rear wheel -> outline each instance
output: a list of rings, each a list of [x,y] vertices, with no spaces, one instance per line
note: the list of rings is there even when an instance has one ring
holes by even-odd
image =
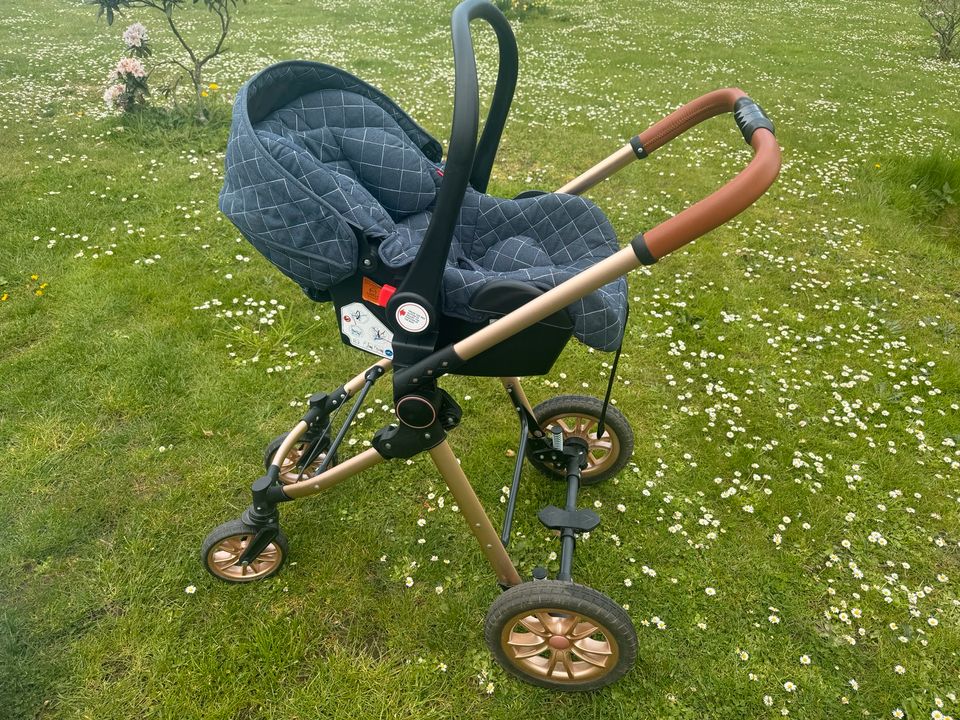
[[[310,442],[298,442],[291,450],[281,465],[279,479],[283,484],[291,484],[296,482],[300,479],[305,479],[314,476],[327,453],[319,453],[315,459],[303,470],[302,477],[299,465],[301,459],[310,446]],[[273,461],[274,456],[289,433],[284,433],[273,439],[267,446],[264,452],[264,463],[265,469],[269,469]],[[336,463],[336,455],[327,466],[332,468]]]
[[[549,399],[539,404],[533,409],[534,415],[543,430],[559,425],[565,439],[576,437],[588,442],[587,466],[581,473],[581,483],[587,485],[599,483],[619,473],[630,459],[634,446],[634,435],[629,423],[621,412],[613,406],[608,406],[604,422],[604,432],[598,437],[597,432],[603,404],[601,400],[589,396],[566,395]],[[543,462],[528,454],[529,462],[544,474],[561,479],[565,477],[565,471]]]
[[[484,627],[485,639],[497,662],[509,673],[528,683],[561,691],[588,691],[598,689],[618,680],[630,670],[636,659],[637,639],[633,624],[624,610],[610,598],[591,588],[570,582],[545,580],[524,583],[506,590],[491,606]]]

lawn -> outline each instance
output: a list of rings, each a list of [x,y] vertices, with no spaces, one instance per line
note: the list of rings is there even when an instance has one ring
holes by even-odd
[[[79,1],[35,0],[0,5],[0,439],[5,482],[0,490],[0,718],[761,718],[960,717],[960,654],[960,65],[941,63],[911,0],[550,1],[551,13],[517,23],[522,75],[490,190],[499,195],[557,187],[679,104],[718,87],[741,85],[776,119],[785,164],[777,186],[742,217],[630,280],[631,316],[614,396],[638,436],[633,461],[618,478],[583,491],[582,505],[597,506],[604,522],[579,544],[573,577],[607,593],[629,611],[640,637],[638,665],[621,683],[590,695],[558,695],[516,682],[494,665],[483,641],[482,619],[498,592],[494,578],[428,459],[387,463],[312,500],[282,507],[291,560],[278,577],[243,587],[209,578],[196,557],[204,535],[245,508],[265,443],[297,422],[309,393],[332,389],[364,367],[370,356],[341,347],[331,307],[313,303],[254,251],[217,209],[230,97],[249,75],[274,60],[299,57],[338,64],[382,88],[440,139],[449,133],[452,77],[448,1],[254,0],[242,8],[228,54],[212,66],[215,118],[206,126],[106,114],[100,98],[127,20],[140,19],[154,32],[157,61],[172,51],[156,18],[137,14],[108,29]],[[750,158],[728,117],[713,121],[592,191],[625,242],[720,185]],[[518,429],[498,382],[453,377],[442,383],[465,408],[464,422],[450,440],[496,524],[501,521]],[[538,564],[556,570],[557,541],[536,520],[537,508],[562,501],[562,487],[527,468],[510,552],[524,577]],[[604,394],[611,357],[572,343],[548,376],[526,381],[533,403],[561,393]],[[389,386],[382,382],[358,425],[352,452],[389,420]],[[495,75],[494,43],[478,33],[481,79],[488,91]]]

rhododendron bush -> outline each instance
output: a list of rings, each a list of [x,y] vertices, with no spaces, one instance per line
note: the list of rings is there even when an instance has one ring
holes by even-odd
[[[194,91],[198,120],[205,120],[207,116],[205,102],[211,86],[204,83],[204,73],[207,65],[225,51],[224,45],[240,0],[194,0],[191,4],[183,0],[85,0],[89,4],[99,6],[98,17],[105,17],[108,24],[112,24],[116,17],[128,9],[149,9],[159,12],[183,53],[169,62],[182,69],[190,80]],[[185,5],[201,5],[208,11],[214,25],[214,44],[205,50],[198,47],[196,40],[185,34],[179,20],[179,12]],[[134,23],[124,32],[124,40],[132,56],[145,57],[151,53],[146,44],[146,29],[139,23]],[[116,88],[122,84],[129,89],[129,84],[119,79],[104,96],[108,103],[107,96],[121,98],[125,96]]]
[[[134,23],[127,28],[123,35],[123,39],[126,46],[127,56],[120,59],[108,77],[109,84],[104,93],[103,98],[108,108],[128,112],[142,108],[146,103],[146,98],[149,94],[148,83],[148,72],[139,57],[147,57],[151,52],[147,43],[148,36],[146,28],[141,23]]]

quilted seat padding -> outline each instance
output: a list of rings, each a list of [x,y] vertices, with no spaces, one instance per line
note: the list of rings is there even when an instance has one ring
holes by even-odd
[[[357,273],[356,232],[379,243],[379,254],[385,264],[399,269],[412,263],[427,227],[442,179],[441,147],[384,95],[346,72],[317,63],[295,62],[273,66],[253,78],[238,93],[227,154],[225,183],[220,200],[221,208],[258,250],[313,295]],[[571,195],[546,194],[519,200],[497,198],[467,189],[443,278],[442,309],[446,315],[480,322],[489,318],[471,307],[471,298],[485,284],[497,278],[523,280],[548,290],[618,250],[615,233],[602,212],[591,201]],[[621,278],[569,306],[577,338],[601,350],[615,349],[622,334],[626,311],[626,282]]]

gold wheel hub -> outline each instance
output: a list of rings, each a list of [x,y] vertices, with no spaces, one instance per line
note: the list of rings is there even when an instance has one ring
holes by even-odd
[[[208,554],[208,564],[215,575],[227,580],[237,582],[256,580],[273,572],[283,560],[283,553],[273,541],[255,558],[249,564],[243,564],[238,561],[249,544],[254,538],[256,534],[239,534],[227,537],[212,547]]]
[[[293,484],[302,476],[298,465],[306,449],[305,445],[301,444],[295,446],[281,463],[279,477],[282,483],[287,484]],[[302,479],[310,478],[315,475],[327,453],[320,453],[314,461],[303,470]]]
[[[553,682],[568,683],[580,683],[600,678],[616,667],[619,649],[610,631],[597,621],[584,615],[560,609],[545,608],[519,613],[506,624],[501,635],[501,645],[509,661],[525,674]]]
[[[593,416],[573,413],[553,416],[541,423],[542,427],[547,428],[555,425],[560,427],[565,440],[571,437],[582,438],[588,445],[587,466],[582,472],[582,476],[588,478],[602,472],[616,462],[620,451],[619,438],[610,431],[609,425],[605,425],[603,436],[597,437],[599,419]]]

